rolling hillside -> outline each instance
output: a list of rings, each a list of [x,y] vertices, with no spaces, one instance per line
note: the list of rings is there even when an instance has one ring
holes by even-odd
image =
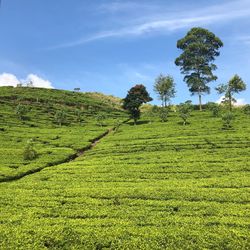
[[[117,121],[124,121],[126,115],[121,111],[118,98],[111,97],[95,93],[76,93],[68,91],[31,88],[23,88],[1,87],[0,94],[0,181],[12,180],[28,173],[36,171],[42,168],[64,162],[73,157],[76,153],[89,146],[94,139],[106,132],[108,128],[113,127]],[[37,160],[29,161],[23,159],[23,152],[28,140],[32,139],[38,154]],[[56,114],[61,111],[65,112],[66,116],[63,126],[59,126],[55,121]],[[15,112],[19,104],[28,110],[21,120]],[[97,124],[103,121],[98,121],[98,116],[105,116],[105,124]]]
[[[118,131],[112,132],[100,141],[95,147],[73,161],[45,169],[39,172],[11,182],[0,183],[1,191],[1,249],[8,249],[250,249],[249,233],[250,229],[250,183],[250,136],[249,117],[238,111],[232,129],[223,131],[220,118],[213,118],[209,112],[193,111],[189,125],[183,126],[177,113],[171,112],[168,122],[162,123],[157,119],[150,122],[146,115],[136,127],[129,123],[121,125]],[[69,130],[75,131],[77,137],[82,137],[80,128],[53,128],[62,136]],[[87,137],[95,136],[106,128],[96,128]],[[76,141],[73,133],[67,135],[68,140]]]

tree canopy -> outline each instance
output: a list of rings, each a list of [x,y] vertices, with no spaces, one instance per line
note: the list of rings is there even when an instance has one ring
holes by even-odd
[[[173,77],[169,75],[165,76],[161,74],[156,78],[154,86],[154,90],[158,95],[159,98],[162,102],[162,106],[166,107],[168,101],[169,103],[170,99],[174,97],[176,92],[175,89],[175,85]]]
[[[242,79],[236,74],[231,78],[227,84],[223,84],[219,85],[216,89],[219,94],[225,93],[224,101],[229,103],[230,112],[232,109],[232,102],[235,101],[237,101],[233,98],[233,94],[238,93],[242,91],[246,90],[246,85]]]
[[[183,50],[183,53],[176,59],[175,64],[180,67],[181,73],[185,75],[184,80],[187,84],[189,88],[189,91],[193,94],[198,94],[199,100],[200,110],[202,110],[201,95],[210,92],[210,88],[208,85],[211,81],[215,81],[218,77],[213,74],[213,72],[217,67],[213,62],[217,56],[221,55],[220,54],[219,50],[223,45],[222,41],[211,32],[209,30],[198,27],[195,27],[190,30],[184,38],[178,40],[177,44],[177,48]]]
[[[124,98],[123,103],[123,107],[124,109],[129,111],[130,114],[132,119],[134,119],[134,120],[135,125],[137,121],[140,117],[140,106],[144,103],[145,103],[149,102],[153,100],[150,96],[146,89],[146,88],[144,85],[140,84],[141,85],[136,85],[129,90],[127,96]]]

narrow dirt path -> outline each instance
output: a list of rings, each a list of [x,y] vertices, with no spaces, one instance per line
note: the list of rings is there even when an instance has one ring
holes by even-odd
[[[34,174],[39,172],[49,167],[52,167],[60,165],[64,163],[68,163],[75,160],[77,158],[81,156],[86,152],[94,148],[102,139],[108,135],[117,128],[114,127],[107,130],[103,133],[97,137],[91,140],[91,144],[79,150],[74,154],[63,160],[55,163],[49,164],[46,165],[46,166],[30,170],[26,172],[16,176],[11,176],[7,177],[4,179],[0,180],[0,183],[8,182],[12,182],[13,181],[18,180],[26,176]]]

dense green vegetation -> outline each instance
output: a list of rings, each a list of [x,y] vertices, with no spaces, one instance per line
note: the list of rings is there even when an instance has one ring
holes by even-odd
[[[30,88],[23,88],[1,87],[0,90],[0,181],[16,178],[28,173],[53,165],[64,162],[69,159],[80,150],[90,145],[94,138],[98,137],[106,131],[109,127],[113,127],[117,120],[122,120],[126,119],[126,115],[120,110],[119,99],[112,97],[107,97],[103,95],[95,93],[94,94],[88,93],[85,94],[66,91]],[[39,157],[31,161],[28,160],[23,156],[28,140],[32,140]],[[105,126],[99,126],[95,118],[95,114],[105,114]],[[58,116],[62,111],[64,115],[64,120],[58,122]]]
[[[235,110],[231,128],[224,129],[221,117],[213,116],[212,112],[190,111],[187,123],[184,127],[179,112],[169,112],[167,122],[162,123],[159,116],[151,117],[143,116],[136,126],[129,122],[120,126],[116,131],[112,132],[93,148],[74,161],[44,169],[39,172],[15,181],[1,183],[0,248],[5,249],[250,249],[249,233],[250,229],[250,198],[249,194],[250,166],[249,160],[250,138],[249,116],[240,110]],[[51,120],[45,119],[47,112],[41,114],[37,120],[38,127],[31,127],[33,119],[22,124],[14,115],[13,107],[3,103],[2,97],[2,115],[1,150],[10,150],[2,153],[5,173],[7,165],[15,160],[25,142],[16,142],[17,138],[29,138],[39,136],[36,146],[38,153],[52,151],[54,156],[59,157],[84,146],[91,139],[108,128],[94,125],[94,120],[81,127],[76,123],[60,127]],[[4,120],[8,115],[9,126]],[[118,116],[117,111],[113,111],[112,115]],[[43,141],[49,142],[48,147]],[[12,148],[13,154],[9,156]],[[12,164],[19,166],[18,162]]]

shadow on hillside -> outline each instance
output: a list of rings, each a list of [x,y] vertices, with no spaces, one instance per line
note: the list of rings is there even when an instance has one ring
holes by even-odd
[[[178,125],[187,126],[191,124],[190,122],[186,122],[186,124],[183,123],[183,122],[179,122],[177,123]]]
[[[149,123],[151,122],[147,121],[137,121],[136,125],[150,124]],[[126,124],[134,126],[135,125],[134,122],[129,122]]]

